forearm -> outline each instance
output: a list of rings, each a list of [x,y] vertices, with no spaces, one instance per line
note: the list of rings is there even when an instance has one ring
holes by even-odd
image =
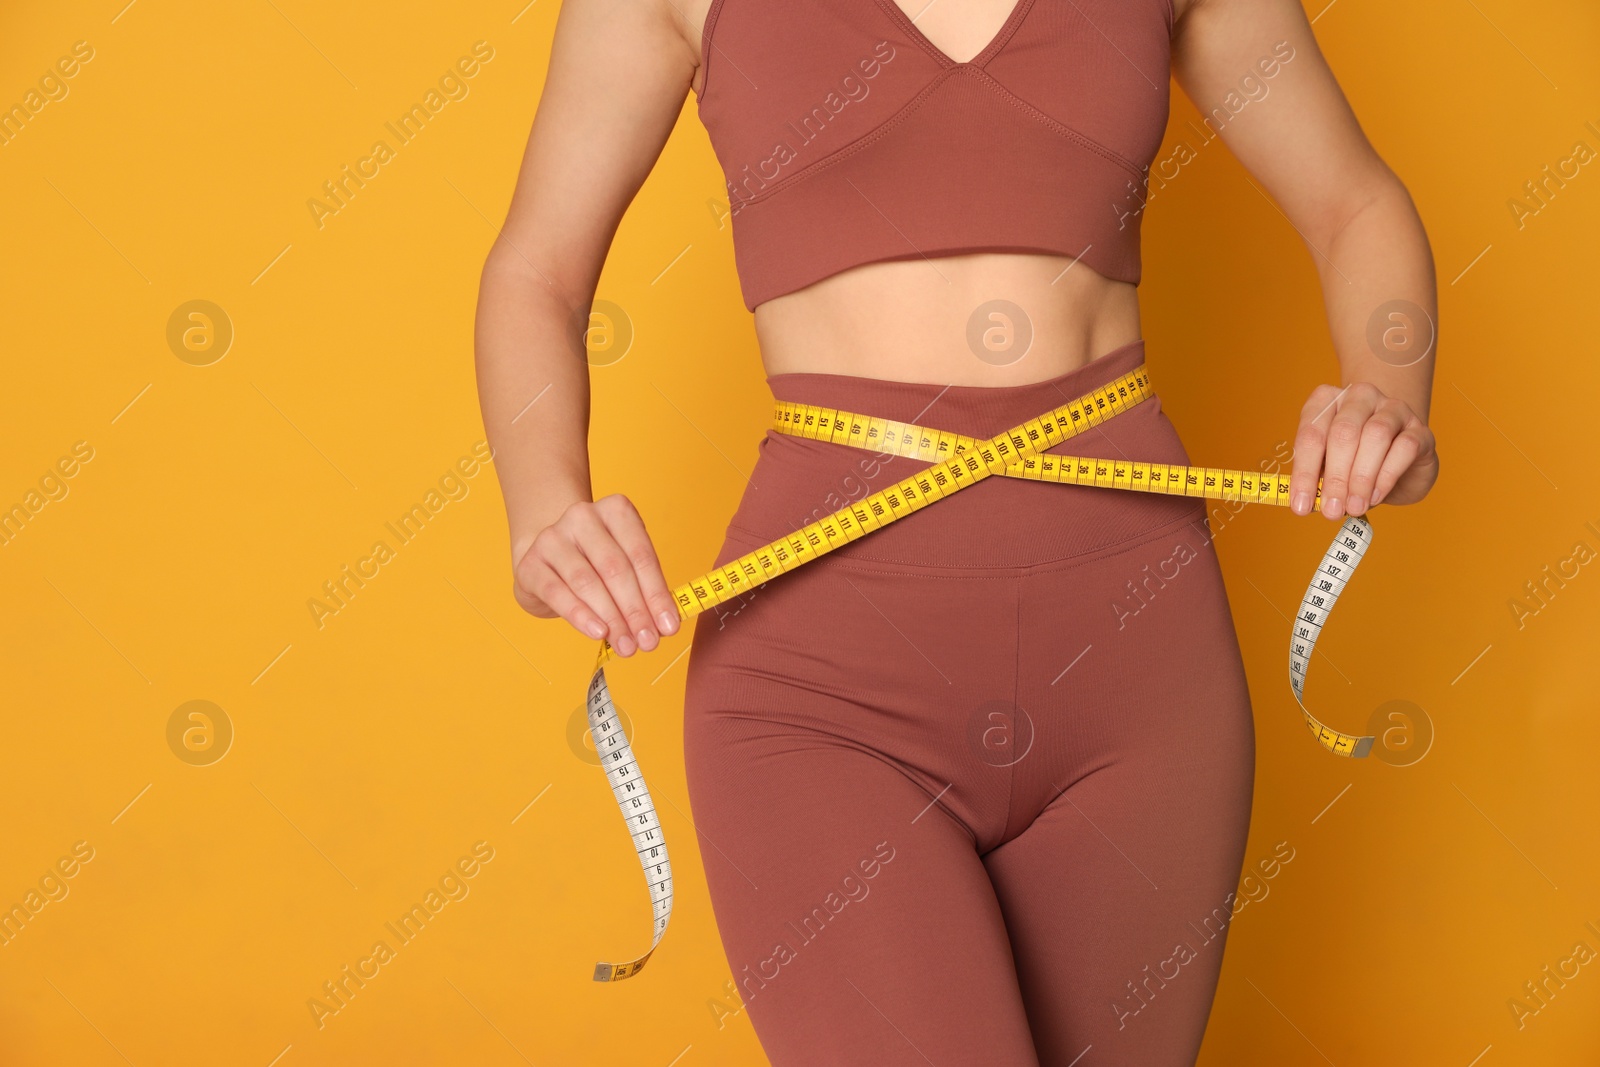
[[[1342,225],[1329,241],[1313,252],[1321,278],[1329,326],[1340,367],[1342,385],[1367,381],[1386,395],[1407,403],[1424,423],[1428,419],[1437,346],[1436,285],[1430,246],[1417,211],[1403,185],[1393,177],[1380,185],[1378,194]]]
[[[589,414],[589,382],[582,337],[587,321],[572,299],[556,291],[513,251],[499,245],[487,258],[481,280],[476,320],[475,359],[480,406],[506,506],[513,567],[538,534],[575,501],[592,501],[587,445]]]

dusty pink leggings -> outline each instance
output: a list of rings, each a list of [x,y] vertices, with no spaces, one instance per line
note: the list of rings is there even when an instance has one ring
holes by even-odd
[[[1202,500],[991,477],[698,617],[688,669],[685,744],[690,798],[719,933],[751,1021],[773,1065],[1159,1067],[1195,1062],[1214,994],[1250,817],[1254,759],[1252,717],[1244,670]],[[946,387],[823,374],[771,376],[774,396],[988,437],[1110,381],[1143,361],[1138,342],[1049,381],[1011,388]],[[723,563],[917,470],[918,462],[769,432],[717,562]],[[1155,397],[1051,451],[1184,464],[1190,458]]]

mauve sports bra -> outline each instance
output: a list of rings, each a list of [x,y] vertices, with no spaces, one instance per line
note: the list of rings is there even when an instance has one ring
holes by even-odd
[[[970,61],[957,63],[932,44],[893,0],[713,0],[702,34],[702,85],[696,104],[727,180],[737,269],[747,309],[858,264],[982,251],[1047,253],[1075,257],[1107,277],[1137,284],[1140,277],[1139,229],[1147,169],[1159,147],[1168,114],[1172,0],[1019,0],[996,36]]]

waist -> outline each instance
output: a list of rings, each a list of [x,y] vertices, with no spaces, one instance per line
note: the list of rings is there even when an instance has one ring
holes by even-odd
[[[1203,500],[992,477],[833,551],[828,558],[937,571],[1032,567],[1093,553],[1184,522],[1202,522],[1206,512]],[[994,387],[932,384],[813,372],[768,375],[768,385],[776,400],[810,404],[987,438],[1058,407],[1135,369],[1144,359],[1144,342],[1135,340],[1072,370],[1038,382]],[[929,466],[925,462],[769,431],[760,444],[757,464],[728,528],[719,564],[786,534]],[[1186,464],[1189,455],[1156,395],[1048,450],[1048,454]]]
[[[996,387],[1033,383],[1063,375],[1139,337],[1138,290],[1131,284],[1110,279],[1068,256],[982,253],[899,260],[861,265],[759,305],[754,322],[768,376],[795,373],[828,373],[902,381]]]

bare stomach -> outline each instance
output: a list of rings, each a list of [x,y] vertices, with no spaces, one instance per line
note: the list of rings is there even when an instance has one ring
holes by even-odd
[[[767,375],[814,372],[946,385],[1003,386],[1033,383],[1062,375],[1141,337],[1136,287],[1107,278],[1066,256],[987,253],[910,259],[862,265],[824,279],[798,291],[762,303],[755,309],[755,326]]]

